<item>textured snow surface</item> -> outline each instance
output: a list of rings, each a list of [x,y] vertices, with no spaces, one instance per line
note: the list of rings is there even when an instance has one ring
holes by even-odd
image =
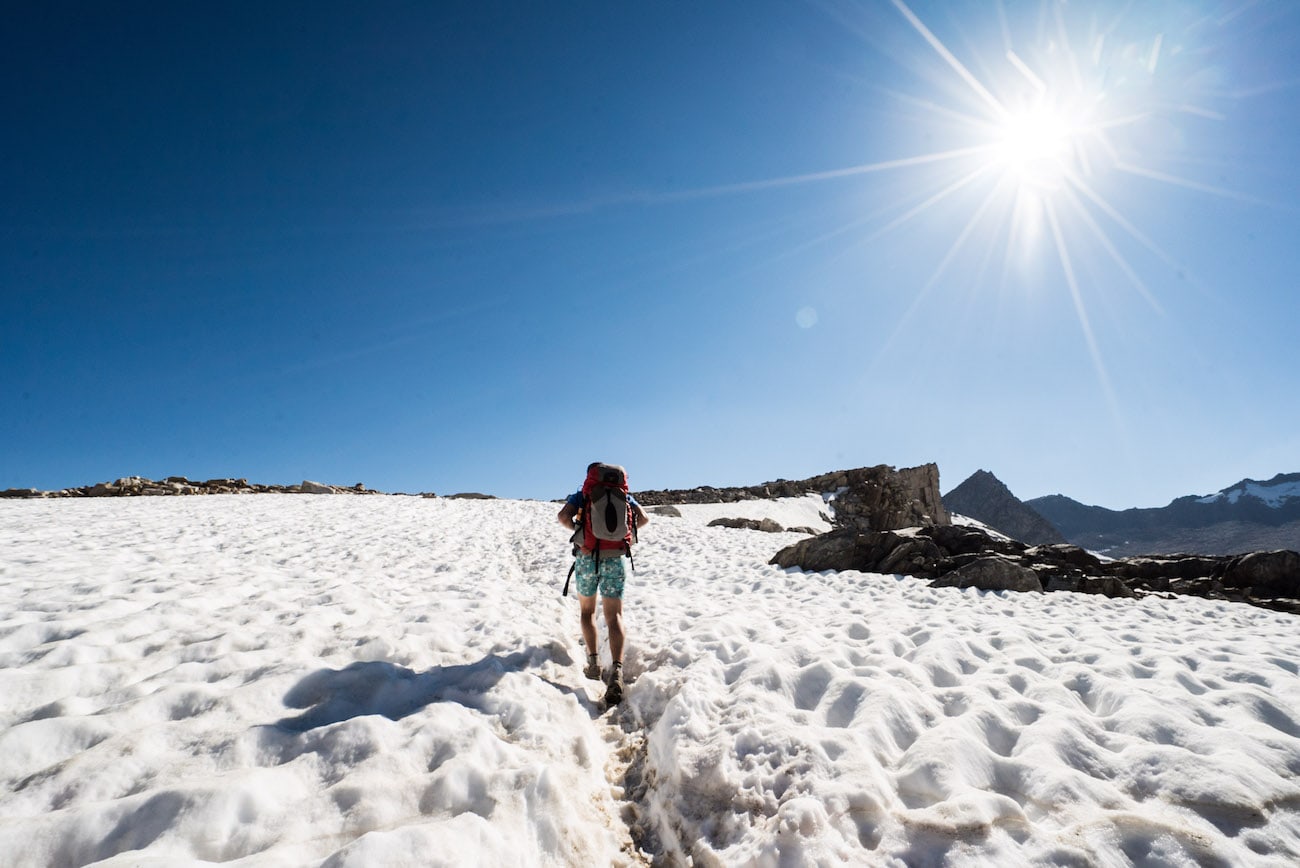
[[[627,597],[629,694],[623,706],[600,714],[597,684],[582,679],[575,599],[558,595],[570,560],[555,504],[383,497],[261,495],[0,502],[0,865],[621,865],[1296,865],[1300,857],[1300,631],[1294,616],[1191,598],[1134,602],[1063,593],[1023,595],[935,589],[913,579],[857,573],[805,574],[766,565],[774,550],[803,536],[703,527],[698,518],[657,517],[644,531]]]

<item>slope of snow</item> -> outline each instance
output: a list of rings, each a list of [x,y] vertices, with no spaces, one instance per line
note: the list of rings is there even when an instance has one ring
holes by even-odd
[[[706,865],[1294,865],[1300,858],[1300,642],[1293,616],[1192,598],[1135,602],[1072,594],[1014,594],[934,589],[912,579],[856,573],[806,574],[765,564],[775,549],[802,536],[706,528],[694,519],[657,518],[645,531],[627,593],[629,694],[623,706],[600,714],[599,685],[582,679],[575,599],[558,594],[570,560],[554,504],[397,497],[257,496],[0,502],[0,865],[626,865],[652,862]]]

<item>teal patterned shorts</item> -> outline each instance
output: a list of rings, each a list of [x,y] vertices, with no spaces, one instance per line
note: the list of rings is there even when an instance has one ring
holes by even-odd
[[[611,598],[622,598],[626,574],[624,559],[618,551],[602,552],[599,564],[599,576],[596,575],[596,567],[593,555],[582,553],[577,556],[575,573],[578,594],[585,597],[594,596],[599,588],[602,597]]]

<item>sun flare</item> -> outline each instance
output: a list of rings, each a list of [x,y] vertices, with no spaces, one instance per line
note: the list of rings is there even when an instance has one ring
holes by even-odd
[[[857,167],[855,171],[925,171],[936,192],[908,208],[870,237],[934,216],[935,224],[956,227],[908,311],[917,310],[927,293],[970,262],[975,281],[991,274],[986,265],[1001,260],[1000,282],[1036,292],[1045,285],[1043,267],[1052,267],[1064,285],[1100,383],[1113,409],[1117,405],[1088,309],[1094,290],[1107,272],[1127,282],[1158,312],[1162,308],[1129,257],[1145,251],[1168,265],[1174,261],[1125,215],[1131,178],[1232,198],[1238,197],[1192,177],[1178,177],[1158,165],[1169,151],[1158,144],[1190,118],[1202,123],[1226,117],[1217,107],[1224,94],[1209,87],[1195,60],[1207,32],[1202,19],[1179,15],[1173,5],[1160,14],[1099,16],[1091,5],[1042,0],[1032,15],[1033,0],[1024,0],[1012,17],[1003,0],[991,5],[983,42],[966,22],[936,16],[936,23],[950,32],[946,41],[903,0],[889,0],[938,62],[927,80],[939,86],[929,94],[900,94],[900,104],[922,111],[936,146],[911,155]]]

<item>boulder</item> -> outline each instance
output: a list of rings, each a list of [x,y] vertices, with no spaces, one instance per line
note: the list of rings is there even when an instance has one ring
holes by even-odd
[[[335,489],[331,486],[308,480],[304,480],[299,487],[300,492],[308,494],[333,494]]]
[[[1136,592],[1122,581],[1110,576],[1090,576],[1079,573],[1055,573],[1046,575],[1040,570],[1036,570],[1047,592],[1064,591],[1097,594],[1113,598],[1133,598],[1137,596]]]
[[[1091,576],[1082,578],[1078,591],[1086,593],[1099,594],[1112,598],[1133,598],[1138,595],[1122,581],[1113,577],[1105,576],[1098,577]]]
[[[1102,568],[1105,573],[1125,580],[1190,579],[1221,576],[1227,559],[1221,557],[1186,555],[1161,557],[1135,557],[1118,560],[1105,564]]]
[[[871,546],[870,536],[851,529],[840,529],[798,542],[784,548],[776,554],[770,562],[783,568],[797,567],[811,572],[838,571],[861,569],[870,558]]]
[[[961,555],[991,552],[1009,555],[1019,555],[1027,551],[1027,546],[1017,541],[993,537],[984,531],[974,527],[953,525],[923,527],[919,532],[930,538],[950,555]]]
[[[1032,561],[1044,563],[1060,564],[1095,572],[1100,571],[1103,562],[1097,556],[1077,546],[1066,544],[1045,544],[1031,547],[1025,551],[1025,556]]]
[[[708,523],[708,527],[720,527],[753,530],[774,533],[784,532],[784,528],[774,520],[769,518],[758,519],[736,518],[717,518]]]
[[[842,528],[803,540],[786,547],[775,555],[771,563],[784,567],[798,566],[813,571],[838,570],[854,570],[928,577],[935,575],[938,568],[945,563],[945,552],[926,537],[892,531],[859,531],[852,528]]]
[[[1222,577],[1223,587],[1246,589],[1256,597],[1279,597],[1300,598],[1300,553],[1287,550],[1278,550],[1245,554],[1234,558],[1227,564]]]
[[[1206,577],[1200,578],[1180,578],[1172,579],[1169,583],[1169,591],[1177,594],[1203,597],[1208,598],[1222,598],[1224,589],[1222,582]]]
[[[945,558],[945,552],[933,540],[923,537],[907,537],[891,533],[879,535],[879,542],[877,546],[880,556],[870,568],[873,571],[888,574],[903,574],[917,576],[931,576],[937,574]]]
[[[1036,572],[1010,559],[998,555],[979,559],[939,577],[931,583],[932,587],[976,588],[981,590],[1043,591],[1043,587]]]
[[[680,518],[682,514],[679,509],[671,505],[662,505],[649,508],[647,512],[651,514],[670,517],[676,517]]]

